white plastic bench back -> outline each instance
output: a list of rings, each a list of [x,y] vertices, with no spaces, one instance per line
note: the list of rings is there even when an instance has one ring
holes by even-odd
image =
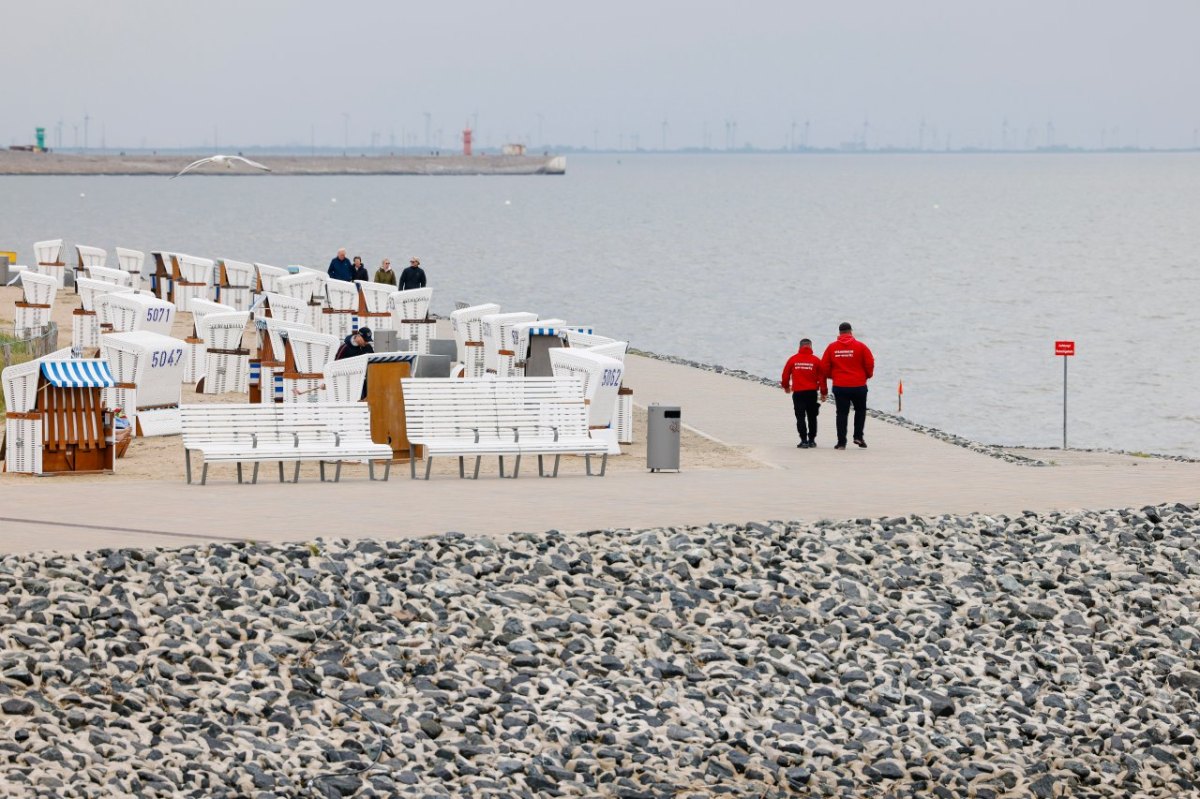
[[[133,288],[134,284],[135,276],[128,272],[118,269],[109,268],[102,265],[93,265],[86,268],[87,277],[93,280],[108,282],[118,286]]]
[[[298,373],[320,373],[326,364],[332,360],[340,343],[338,338],[311,330],[292,329],[287,331],[287,346],[291,350]]]
[[[35,242],[34,247],[35,259],[38,264],[53,264],[60,263],[64,240],[60,239]]]
[[[467,341],[478,342],[482,341],[482,318],[487,315],[500,313],[501,307],[497,304],[489,303],[469,307],[453,311],[450,316],[453,331],[461,361],[465,345]]]
[[[432,295],[432,289],[427,287],[402,291],[394,291],[388,296],[387,307],[392,312],[394,325],[398,328],[400,323],[409,320],[423,320],[427,317]]]
[[[109,363],[116,382],[137,384],[137,408],[179,405],[185,357],[183,341],[153,332],[143,330],[131,332],[101,335],[101,354]]]
[[[99,297],[97,301],[101,322],[107,313],[115,332],[147,331],[169,336],[176,314],[176,308],[173,303],[144,294],[130,292],[107,294]]]
[[[260,291],[264,293],[273,292],[278,292],[278,281],[290,274],[287,269],[255,262],[253,265],[257,272]]]
[[[324,282],[325,300],[328,308],[340,311],[357,311],[359,307],[359,292],[358,287],[355,283],[338,280],[326,280]]]
[[[116,293],[129,293],[134,290],[127,286],[116,285],[110,282],[81,277],[77,280],[76,289],[80,297],[83,310],[94,312],[98,311],[97,301],[100,296]],[[99,322],[111,324],[111,320],[100,319]]]
[[[550,351],[549,355],[555,376],[575,376],[584,380],[584,395],[589,401],[589,424],[594,427],[607,427],[611,424],[615,411],[618,393],[623,375],[624,365],[618,360],[586,350],[571,348],[558,348]]]
[[[390,312],[389,303],[389,297],[397,292],[393,286],[369,281],[355,281],[360,291],[363,302],[363,309],[368,313],[386,313]]]
[[[611,343],[617,340],[610,337],[582,332],[578,330],[565,330],[562,334],[569,347],[589,349],[598,345]]]
[[[53,306],[59,284],[57,279],[53,276],[32,272],[27,270],[19,273],[20,280],[23,292],[23,301],[30,304]]]
[[[370,353],[325,363],[322,370],[326,387],[326,400],[336,403],[358,402],[362,394]]]
[[[78,244],[75,246],[77,253],[77,265],[79,269],[84,269],[96,266],[105,267],[107,259],[107,254],[104,249],[97,247]]]
[[[490,372],[497,372],[499,365],[499,351],[509,349],[509,332],[512,326],[519,323],[532,322],[537,320],[537,314],[529,312],[514,312],[510,313],[490,314],[482,317],[481,322],[482,339],[485,348],[484,357],[484,367]]]
[[[139,275],[142,273],[145,262],[145,253],[142,251],[120,247],[115,247],[119,267],[123,270],[132,274]]]
[[[312,327],[310,321],[311,315],[309,307],[304,301],[278,293],[266,293],[266,303],[270,310],[270,318]]]

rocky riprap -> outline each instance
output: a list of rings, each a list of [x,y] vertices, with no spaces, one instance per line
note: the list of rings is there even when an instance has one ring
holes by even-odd
[[[172,550],[105,550],[78,556],[43,554],[0,558],[0,759],[6,796],[82,797],[533,796],[643,797],[778,796],[1172,797],[1200,795],[1200,510],[1178,506],[1006,517],[944,516],[509,535],[483,540],[452,533],[424,540],[215,545]]]

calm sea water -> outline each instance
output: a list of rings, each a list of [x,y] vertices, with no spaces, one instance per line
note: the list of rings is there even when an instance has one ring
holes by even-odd
[[[903,379],[905,416],[973,439],[1004,444],[1055,445],[1061,442],[1062,360],[1052,354],[1055,339],[1075,339],[1079,355],[1070,361],[1070,445],[1200,455],[1200,155],[804,156],[572,156],[566,177],[188,177],[0,177],[0,249],[15,249],[29,262],[33,240],[62,237],[69,243],[171,250],[279,264],[325,265],[340,245],[374,268],[385,254],[399,267],[418,254],[435,288],[435,310],[447,313],[458,299],[586,322],[642,348],[775,376],[802,335],[824,346],[844,319],[873,347],[879,363],[869,402],[894,412],[897,383]]]

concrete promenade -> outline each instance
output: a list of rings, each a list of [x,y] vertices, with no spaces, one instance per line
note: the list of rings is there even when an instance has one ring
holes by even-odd
[[[1099,508],[1200,501],[1200,464],[1102,454],[1044,451],[1036,454],[1056,465],[1042,468],[1006,463],[885,422],[869,419],[866,434],[870,449],[833,450],[833,407],[821,411],[817,450],[797,450],[790,399],[779,389],[642,357],[629,356],[625,383],[633,388],[638,405],[656,402],[681,405],[685,424],[750,456],[763,468],[689,470],[685,455],[681,473],[615,472],[601,479],[582,477],[582,465],[566,467],[558,480],[542,480],[527,468],[521,480],[436,478],[429,482],[409,480],[407,466],[394,467],[390,483],[366,482],[238,485],[223,481],[203,487],[174,482],[74,482],[68,477],[9,480],[0,485],[0,552],[77,551],[106,547],[178,546],[214,540],[305,541],[316,537],[419,536],[451,531],[485,534],[524,530],[642,527],[778,519],[818,519],[896,515]]]

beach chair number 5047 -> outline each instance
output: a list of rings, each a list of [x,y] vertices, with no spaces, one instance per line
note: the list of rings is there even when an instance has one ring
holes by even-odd
[[[151,368],[172,366],[178,363],[183,356],[183,348],[178,348],[173,350],[156,351],[152,353],[151,364]]]

